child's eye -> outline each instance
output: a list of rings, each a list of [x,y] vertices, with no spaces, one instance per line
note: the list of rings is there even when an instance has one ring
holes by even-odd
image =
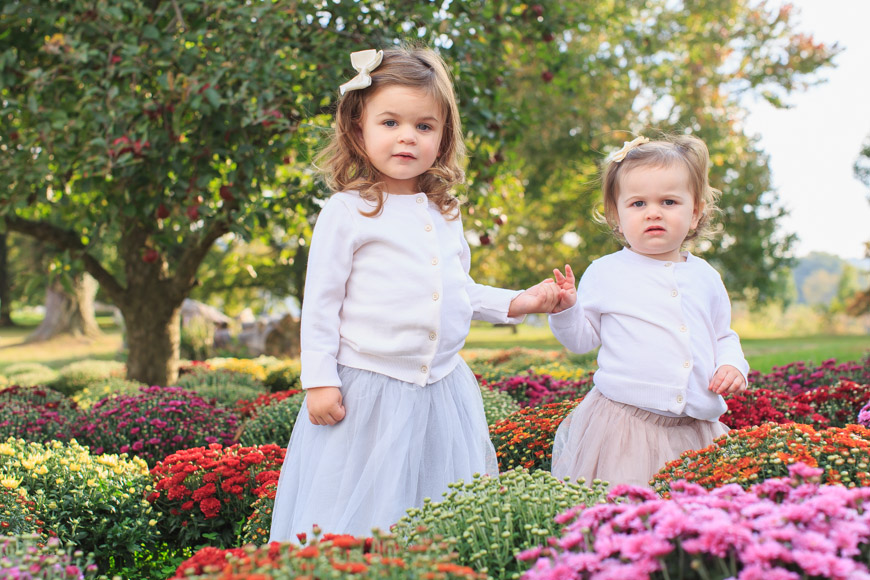
[[[676,204],[676,202],[675,200],[667,199],[668,200],[664,200],[663,204],[667,206],[671,206]]]
[[[383,124],[388,127],[393,127],[398,126],[398,123],[396,121],[392,120],[385,120]]]
[[[632,207],[643,207],[645,204],[645,202],[643,201],[636,201],[631,204]]]
[[[417,129],[421,131],[428,131],[432,129],[433,128],[429,125],[424,123],[421,123],[417,125]]]

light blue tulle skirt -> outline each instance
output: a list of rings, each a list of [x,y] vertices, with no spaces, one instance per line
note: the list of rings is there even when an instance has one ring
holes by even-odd
[[[411,508],[422,506],[424,498],[440,500],[449,483],[462,479],[469,482],[475,473],[496,475],[498,471],[495,451],[490,439],[478,383],[466,363],[460,362],[456,369],[440,381],[422,387],[369,371],[339,366],[346,417],[334,426],[317,426],[309,421],[307,407],[303,404],[293,430],[279,480],[272,521],[270,541],[297,541],[297,534],[305,533],[309,536],[315,523],[325,532],[370,536],[374,527],[386,531]]]

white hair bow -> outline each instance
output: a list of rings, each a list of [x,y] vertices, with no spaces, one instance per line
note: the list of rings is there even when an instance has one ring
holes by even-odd
[[[649,139],[643,136],[640,136],[629,142],[625,142],[621,149],[612,153],[607,160],[611,162],[621,162],[632,149],[641,145],[649,142]]]
[[[363,89],[369,87],[372,81],[370,74],[373,71],[381,64],[383,57],[383,50],[370,49],[351,53],[351,60],[353,68],[358,71],[357,75],[349,81],[340,86],[340,92],[342,95],[347,91]]]

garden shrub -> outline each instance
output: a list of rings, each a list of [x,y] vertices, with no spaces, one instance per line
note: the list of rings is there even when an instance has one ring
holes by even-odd
[[[266,393],[262,393],[252,400],[240,400],[236,402],[235,411],[240,418],[248,418],[256,414],[260,408],[270,405],[274,402],[286,399],[303,391],[300,389],[294,389],[292,390],[282,391]]]
[[[283,580],[341,578],[364,580],[384,579],[389,580],[485,580],[486,576],[456,562],[456,554],[446,554],[443,543],[424,543],[405,550],[394,539],[388,536],[376,539],[327,534],[305,546],[275,543],[260,547],[249,545],[242,548],[223,550],[212,547],[203,548],[189,560],[181,565],[171,580]]]
[[[298,362],[288,363],[271,370],[267,375],[264,382],[269,391],[274,393],[281,391],[301,389],[301,385],[300,381],[301,375],[301,368]]]
[[[154,490],[147,498],[161,513],[160,528],[169,537],[175,538],[181,547],[194,546],[202,542],[206,534],[213,545],[227,547],[236,546],[238,533],[247,518],[251,515],[253,502],[266,491],[267,484],[277,481],[285,453],[284,446],[270,445],[251,447],[236,445],[224,448],[216,443],[208,446],[181,450],[167,457],[153,468]]]
[[[822,482],[827,483],[838,483],[849,487],[870,485],[870,429],[857,425],[850,425],[844,428],[830,427],[818,431],[810,425],[796,423],[786,424],[765,423],[761,425],[735,430],[717,438],[712,445],[699,450],[686,451],[677,459],[666,464],[653,478],[655,490],[666,497],[677,480],[684,479],[707,489],[711,489],[734,483],[746,488],[764,480],[788,475],[789,466],[799,462],[822,469]]]
[[[205,398],[214,400],[226,406],[234,406],[238,401],[252,399],[267,391],[262,382],[251,374],[225,369],[205,370],[199,369],[179,377],[177,386],[196,393]]]
[[[68,439],[71,426],[80,418],[81,413],[75,403],[60,393],[47,387],[29,386],[13,386],[0,390],[0,442],[12,437],[43,443],[56,439],[61,440]]]
[[[66,395],[71,396],[84,389],[98,385],[108,378],[122,378],[127,370],[124,363],[117,361],[91,360],[83,360],[71,363],[61,368],[57,373],[57,377],[49,386]]]
[[[65,579],[76,580],[97,579],[97,566],[84,557],[83,551],[76,551],[71,554],[63,548],[58,538],[51,538],[43,544],[38,537],[22,536],[0,538],[0,566],[3,572],[3,578],[11,580],[46,580]]]
[[[227,409],[212,403],[183,388],[154,386],[141,388],[137,395],[119,396],[99,401],[90,408],[74,427],[73,434],[81,442],[92,448],[95,453],[108,452],[129,453],[143,459],[151,466],[177,450],[214,443],[230,444],[238,422],[236,415]]]
[[[558,380],[548,375],[539,375],[529,372],[504,378],[498,381],[489,382],[488,386],[506,393],[516,400],[521,407],[536,407],[569,399],[574,399],[584,396],[592,389],[592,374],[578,380]]]
[[[265,406],[257,408],[252,416],[244,421],[241,426],[241,432],[238,438],[239,443],[245,446],[249,446],[273,444],[283,447],[287,446],[305,396],[304,391],[283,399],[274,401]]]
[[[10,377],[9,383],[13,385],[24,386],[49,386],[53,387],[55,381],[58,377],[58,372],[47,368],[44,370],[37,370],[30,372],[23,372]]]
[[[147,386],[143,383],[122,378],[110,377],[100,380],[96,380],[89,386],[73,394],[71,398],[79,405],[79,408],[85,410],[91,408],[94,404],[103,399],[112,398],[122,395],[133,395],[139,392],[141,388]]]
[[[795,397],[795,406],[804,406],[813,410],[808,418],[797,414],[795,418],[796,422],[812,423],[812,418],[819,415],[826,419],[826,424],[835,427],[841,427],[854,423],[856,417],[862,408],[870,398],[870,384],[858,384],[851,381],[844,380],[830,386],[825,385],[808,390]]]
[[[574,508],[559,516],[558,525],[566,525],[563,532],[543,545],[519,554],[522,559],[534,565],[524,578],[535,580],[610,578],[648,578],[693,579],[704,578],[779,579],[822,578],[845,580],[869,577],[867,563],[870,552],[870,513],[865,506],[868,496],[867,490],[816,484],[821,471],[799,463],[790,467],[790,478],[771,479],[746,491],[734,484],[708,492],[696,484],[675,481],[670,500],[659,498],[649,488],[617,486],[609,497],[618,501],[583,509]]]
[[[473,372],[485,381],[490,382],[527,371],[534,366],[543,365],[559,361],[563,362],[568,360],[564,351],[531,349],[522,347],[516,347],[508,349],[497,350],[491,349],[463,350],[462,355],[469,365]]]
[[[223,370],[247,375],[262,384],[268,374],[267,365],[272,366],[276,365],[279,360],[273,357],[265,357],[260,359],[232,358],[211,358],[206,361],[211,367],[217,370]]]
[[[549,470],[551,465],[553,443],[558,425],[579,403],[582,398],[543,405],[539,407],[527,407],[490,426],[490,436],[497,452],[500,472],[519,467],[531,470],[536,469]]]
[[[20,362],[11,364],[4,369],[3,374],[10,379],[14,379],[15,376],[23,374],[36,373],[54,373],[55,371],[46,365],[40,363],[30,362]]]
[[[71,543],[85,552],[92,552],[100,564],[112,557],[121,561],[130,559],[133,550],[148,549],[157,540],[156,515],[144,497],[151,489],[151,480],[146,463],[140,459],[114,455],[96,455],[74,441],[68,443],[54,442],[44,445],[17,439],[9,439],[0,445],[0,471],[7,477],[18,481],[20,487],[35,504],[35,512],[44,525],[64,543]]]
[[[516,411],[521,410],[519,404],[508,394],[492,388],[482,383],[480,387],[487,424],[492,425],[506,418]]]
[[[819,365],[799,361],[780,366],[774,366],[770,373],[765,374],[752,370],[749,374],[749,382],[751,387],[779,390],[794,395],[822,386],[834,384],[842,380],[852,381],[861,384],[870,384],[870,352],[860,361],[849,361],[837,364],[836,359],[829,359],[824,361]]]
[[[797,403],[794,396],[782,391],[763,388],[750,388],[741,392],[729,395],[725,399],[728,409],[721,417],[720,421],[731,429],[739,429],[756,426],[766,422],[783,423],[791,423],[800,418],[802,422],[812,424],[817,427],[824,427],[829,419],[816,413],[808,403]]]
[[[428,540],[443,539],[450,550],[458,552],[460,561],[494,579],[518,579],[526,566],[514,557],[521,550],[532,548],[560,530],[561,526],[554,521],[555,516],[573,506],[582,505],[589,506],[603,502],[606,494],[604,484],[599,483],[589,487],[577,483],[560,481],[547,472],[519,469],[505,472],[496,477],[477,477],[467,484],[461,481],[451,484],[443,500],[424,500],[424,507],[411,509],[390,531],[409,547]]]

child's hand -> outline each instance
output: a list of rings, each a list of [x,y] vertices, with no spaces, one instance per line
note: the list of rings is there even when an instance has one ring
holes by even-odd
[[[559,303],[559,290],[552,279],[548,279],[528,289],[517,296],[511,301],[508,314],[509,317],[514,317],[526,314],[537,313],[548,313]]]
[[[330,386],[326,387],[316,387],[308,389],[307,396],[307,405],[310,421],[316,425],[333,425],[341,421],[345,416],[345,408],[342,403],[342,395],[339,387]]]
[[[558,269],[554,269],[554,277],[556,285],[559,287],[559,301],[552,311],[554,314],[568,309],[574,306],[577,300],[576,284],[574,275],[570,265],[566,264],[564,277]]]
[[[738,393],[746,388],[746,384],[743,376],[738,369],[730,365],[722,365],[715,373],[708,387],[710,391],[720,395]]]

